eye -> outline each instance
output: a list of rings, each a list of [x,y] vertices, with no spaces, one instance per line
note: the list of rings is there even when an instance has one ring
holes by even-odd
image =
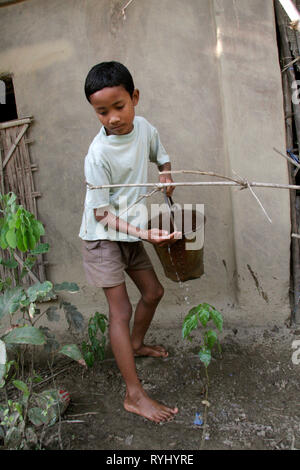
[[[103,112],[98,112],[99,115],[104,116],[107,114],[107,111],[101,111]]]
[[[117,108],[115,109],[118,109],[119,110],[124,108],[124,105],[120,105],[115,107]]]

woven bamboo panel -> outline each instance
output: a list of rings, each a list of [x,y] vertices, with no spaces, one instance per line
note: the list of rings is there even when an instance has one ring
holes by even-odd
[[[1,165],[2,169],[1,176],[1,187],[5,193],[12,192],[16,194],[19,203],[38,218],[36,199],[40,195],[35,189],[33,173],[36,169],[36,165],[32,164],[29,151],[27,134],[32,119],[28,118],[23,120],[11,121],[0,124],[0,133]],[[26,275],[23,279],[24,284],[30,285],[35,282],[34,278],[37,278],[41,283],[46,279],[45,272],[45,268],[42,255],[39,255],[36,265],[32,269],[32,276]],[[0,265],[0,275],[2,279],[11,276],[11,271]],[[1,258],[6,259],[9,257],[7,253],[0,249],[0,254]],[[17,250],[17,256],[23,261],[27,256]],[[20,265],[19,272],[23,269]]]

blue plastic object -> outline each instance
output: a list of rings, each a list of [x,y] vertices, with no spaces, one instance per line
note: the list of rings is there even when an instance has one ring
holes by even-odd
[[[196,425],[201,426],[203,423],[202,417],[200,413],[196,413],[194,423]]]

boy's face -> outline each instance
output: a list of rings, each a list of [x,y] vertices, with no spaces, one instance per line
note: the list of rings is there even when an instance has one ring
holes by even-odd
[[[124,135],[130,133],[133,129],[133,120],[135,115],[134,108],[137,104],[139,99],[139,91],[135,88],[132,98],[123,86],[116,86],[114,87],[107,87],[94,93],[90,97],[90,102],[96,112],[98,118],[105,128],[108,135]]]

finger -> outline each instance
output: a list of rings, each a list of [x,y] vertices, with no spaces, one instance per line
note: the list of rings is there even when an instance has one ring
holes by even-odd
[[[171,239],[178,239],[182,238],[182,232],[176,231],[175,231],[171,233],[170,236]]]
[[[168,197],[172,196],[172,195],[174,188],[173,186],[168,186],[167,189],[166,193]]]

